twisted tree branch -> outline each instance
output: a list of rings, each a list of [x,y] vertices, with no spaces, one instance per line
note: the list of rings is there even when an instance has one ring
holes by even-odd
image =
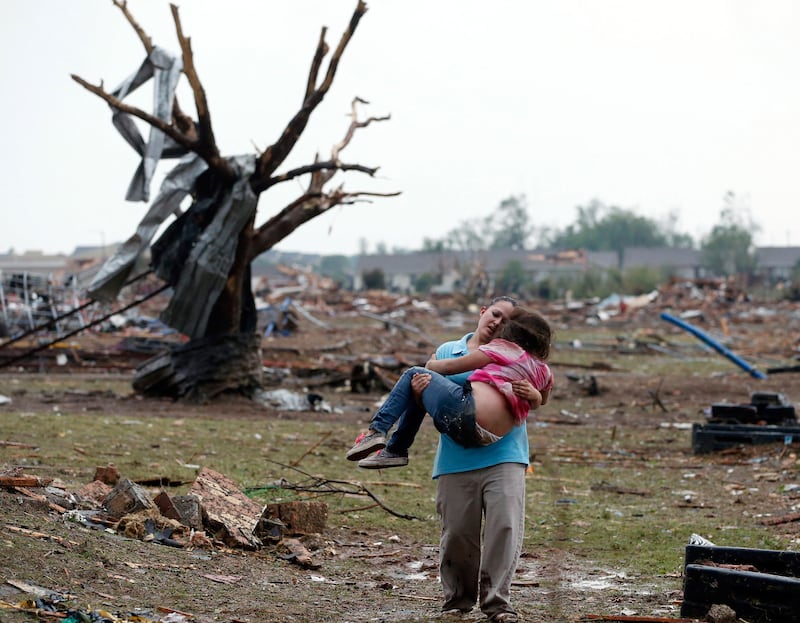
[[[113,4],[119,8],[130,25],[134,30],[142,43],[145,50],[148,55],[153,51],[154,47],[151,38],[135,19],[127,7],[127,0],[112,0]],[[191,140],[195,140],[197,136],[194,120],[184,113],[179,104],[177,97],[173,98],[173,122],[175,126]]]
[[[193,92],[198,119],[198,139],[204,153],[210,155],[210,160],[215,162],[220,160],[220,153],[215,141],[206,95],[195,68],[191,46],[191,40],[183,34],[178,8],[174,3],[170,6],[183,58],[183,72],[186,76]]]
[[[134,18],[127,8],[127,0],[112,0],[113,4],[119,8],[138,36],[144,47],[147,54],[151,53],[154,47],[152,40]]]
[[[322,60],[329,50],[325,38],[328,29],[324,26],[321,30],[320,37],[312,62],[308,77],[306,89],[303,100],[305,102],[312,94],[316,86],[318,75]]]
[[[380,196],[384,197],[397,196],[400,192],[390,193],[346,192],[340,187],[331,192],[325,192],[324,187],[338,170],[356,170],[374,176],[378,169],[356,164],[342,163],[339,159],[341,151],[349,145],[357,129],[366,127],[374,121],[382,121],[390,119],[390,115],[379,117],[371,117],[363,121],[358,121],[358,104],[367,104],[365,100],[355,97],[351,105],[351,121],[342,140],[333,146],[331,160],[321,162],[317,157],[313,164],[297,168],[278,176],[274,176],[262,181],[260,186],[255,186],[251,177],[251,184],[256,194],[278,183],[292,179],[304,174],[311,173],[311,178],[305,193],[256,229],[252,242],[251,251],[253,259],[276,244],[301,225],[337,205],[352,204],[367,196]]]
[[[230,166],[226,160],[220,156],[215,145],[213,150],[209,150],[206,144],[192,137],[187,136],[171,124],[167,123],[161,119],[134,106],[127,105],[115,96],[105,91],[102,84],[95,86],[75,74],[71,74],[72,79],[88,90],[107,102],[113,108],[136,117],[142,120],[163,132],[177,143],[200,156],[208,163],[210,167],[218,171],[222,176],[233,179],[234,175]]]
[[[338,46],[330,60],[325,77],[321,85],[315,89],[312,85],[316,80],[316,76],[325,50],[324,37],[325,31],[323,30],[321,39],[316,50],[306,89],[306,96],[302,106],[285,128],[278,140],[266,149],[259,157],[255,172],[251,179],[251,185],[255,188],[262,186],[265,180],[269,178],[286,158],[293,148],[304,130],[307,124],[311,114],[327,93],[331,85],[337,69],[340,58],[352,36],[362,16],[366,13],[367,7],[363,0],[359,0],[358,4],[352,16],[347,30],[343,33]]]
[[[390,514],[402,519],[419,520],[419,517],[399,512],[388,507],[379,497],[358,481],[353,481],[329,479],[314,476],[294,465],[287,465],[274,460],[266,459],[270,462],[282,467],[293,470],[306,477],[305,483],[293,484],[285,478],[280,478],[280,488],[322,495],[339,494],[364,496],[370,498],[378,506]],[[250,487],[244,492],[262,489],[265,487]]]

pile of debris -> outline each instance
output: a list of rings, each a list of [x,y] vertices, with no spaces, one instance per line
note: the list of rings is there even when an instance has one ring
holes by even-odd
[[[97,467],[93,481],[73,493],[47,479],[28,475],[18,466],[0,474],[0,487],[45,504],[52,511],[59,513],[65,521],[74,521],[89,529],[109,530],[127,537],[172,547],[209,549],[228,548],[254,550],[272,546],[280,557],[308,568],[315,568],[319,566],[299,538],[306,535],[319,535],[325,530],[329,508],[322,502],[298,501],[261,505],[245,495],[229,478],[207,467],[201,469],[185,495],[170,496],[161,485],[159,493],[152,497],[146,486],[159,483],[146,482],[142,484],[123,477],[112,463],[104,467]],[[6,526],[10,529],[25,532],[25,528]]]

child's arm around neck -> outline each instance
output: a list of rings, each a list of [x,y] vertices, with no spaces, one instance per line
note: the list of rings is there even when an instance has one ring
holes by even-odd
[[[474,350],[463,356],[450,359],[430,359],[426,364],[426,368],[443,375],[452,375],[474,370],[482,367],[488,364],[492,361],[488,355],[479,350]]]

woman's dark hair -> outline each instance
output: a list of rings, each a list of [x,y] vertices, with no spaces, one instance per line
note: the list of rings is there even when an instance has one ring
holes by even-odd
[[[546,319],[539,313],[520,307],[515,307],[511,312],[500,333],[497,337],[516,343],[526,351],[542,360],[546,360],[549,356],[552,337],[552,330]]]
[[[512,297],[503,295],[492,298],[487,307],[495,304],[501,302],[506,302],[510,303],[513,307],[517,307],[518,303],[517,300]]]

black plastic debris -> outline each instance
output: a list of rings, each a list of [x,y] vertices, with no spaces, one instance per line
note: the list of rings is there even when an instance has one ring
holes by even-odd
[[[760,444],[782,443],[786,446],[800,443],[800,427],[796,426],[740,425],[714,424],[702,425],[694,423],[692,429],[692,448],[694,454],[700,454],[727,449],[738,446],[748,446]]]
[[[694,424],[692,430],[692,446],[694,454],[699,454],[722,450],[736,446],[772,443],[783,443],[787,445],[800,442],[800,431],[794,406],[786,398],[783,394],[775,392],[753,392],[749,404],[712,403],[707,425]]]
[[[727,424],[692,424],[692,453],[697,454],[703,454],[740,446],[748,446],[772,443],[782,443],[787,446],[800,443],[800,426],[771,426]]]
[[[156,543],[172,547],[183,548],[185,544],[172,538],[174,531],[172,528],[159,528],[152,519],[147,519],[145,522],[145,527],[146,535],[145,540],[152,541]]]
[[[681,617],[704,618],[714,604],[726,605],[735,611],[738,618],[753,623],[800,623],[800,606],[797,601],[800,594],[800,552],[716,546],[712,544],[700,545],[686,545],[684,573],[684,590]]]
[[[565,376],[571,381],[582,387],[585,393],[590,396],[596,396],[600,394],[600,390],[595,375],[580,375],[572,373],[569,373]]]
[[[757,424],[779,425],[787,425],[796,424],[797,420],[795,409],[793,405],[789,403],[784,395],[780,393],[764,392],[754,392],[751,396],[750,404],[739,404],[717,403],[712,404],[709,423]]]

